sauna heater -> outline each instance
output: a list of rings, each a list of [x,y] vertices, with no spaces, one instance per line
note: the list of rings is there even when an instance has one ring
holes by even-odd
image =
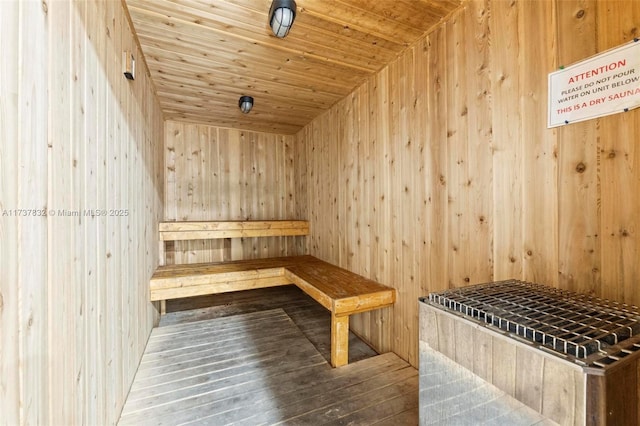
[[[510,280],[447,290],[420,299],[420,342],[440,352],[550,419],[560,424],[591,425],[638,425],[638,398],[640,342],[640,312],[637,308],[589,296],[517,280]]]

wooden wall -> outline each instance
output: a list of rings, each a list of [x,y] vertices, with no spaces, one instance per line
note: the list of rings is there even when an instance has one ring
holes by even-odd
[[[296,214],[293,136],[271,134],[229,129],[180,122],[166,121],[165,126],[165,167],[166,191],[165,220],[254,220],[307,219]],[[305,252],[304,237],[274,237],[221,240],[180,241],[167,245],[167,263],[190,263],[299,254]]]
[[[509,278],[525,279],[640,305],[640,191],[640,110],[550,130],[546,128],[547,73],[639,36],[640,2],[632,0],[606,1],[587,0],[521,1],[478,0],[466,3],[464,8],[297,135],[295,163],[299,184],[299,214],[311,219],[310,253],[398,289],[398,304],[383,313],[362,314],[352,320],[352,327],[381,350],[392,350],[417,365],[417,298],[435,290]]]
[[[157,312],[148,301],[148,281],[158,262],[157,224],[163,211],[162,114],[120,1],[62,1],[20,0],[0,3],[0,12],[0,136],[0,424],[114,424],[118,418]],[[137,79],[131,82],[122,77],[122,50],[132,50],[137,58]]]

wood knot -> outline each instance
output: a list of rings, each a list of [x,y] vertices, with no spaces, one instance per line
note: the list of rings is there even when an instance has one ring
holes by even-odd
[[[532,256],[533,253],[532,250],[527,250],[527,254],[528,256]]]
[[[515,263],[516,262],[516,258],[512,256],[509,258],[509,259],[511,263]]]
[[[612,159],[616,157],[616,153],[615,150],[611,150],[608,154],[608,158]]]
[[[469,277],[465,277],[464,280],[467,284],[468,283],[470,282],[470,278]]]
[[[48,12],[48,6],[46,2],[46,1],[43,0],[41,3],[41,6],[44,13],[47,14]]]
[[[576,172],[580,173],[584,173],[586,169],[586,165],[583,163],[581,162],[576,165]]]
[[[585,11],[583,9],[579,9],[581,10],[578,10],[575,16],[577,17],[575,18],[582,19],[585,15]]]

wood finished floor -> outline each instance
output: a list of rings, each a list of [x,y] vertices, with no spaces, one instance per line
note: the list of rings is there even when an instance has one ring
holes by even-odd
[[[294,285],[278,287],[235,292],[229,293],[171,300],[167,302],[167,314],[161,318],[160,326],[223,317],[240,314],[282,308],[327,361],[330,362],[330,329],[331,319],[330,312]],[[349,345],[349,363],[377,355],[377,353],[354,334],[350,332]]]
[[[350,342],[350,364],[334,370],[329,364],[329,313],[293,286],[170,302],[167,314],[153,331],[120,420],[121,425],[235,424],[240,425],[286,424],[291,425],[374,425],[414,425],[418,423],[418,372],[394,354],[378,355],[354,335]]]

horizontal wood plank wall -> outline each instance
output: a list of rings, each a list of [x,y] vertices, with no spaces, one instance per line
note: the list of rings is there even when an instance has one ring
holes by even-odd
[[[348,96],[296,134],[296,175],[306,177],[306,186],[297,187],[312,224],[308,245],[311,254],[398,289],[398,303],[380,314],[362,314],[352,318],[352,328],[380,350],[392,350],[417,365],[417,298],[432,291],[505,278],[530,280],[640,305],[640,292],[632,291],[640,281],[640,252],[639,225],[640,197],[636,189],[640,183],[640,110],[550,130],[546,126],[548,72],[637,37],[640,8],[633,0],[614,2],[594,0],[549,1],[520,1],[474,0]]]
[[[296,211],[295,197],[297,181],[293,165],[294,155],[294,136],[270,134],[213,127],[205,125],[168,121],[165,124],[165,166],[166,188],[165,221],[268,220],[307,219]],[[304,237],[268,237],[236,239],[231,240],[231,259],[243,259],[304,254]],[[192,241],[177,241],[168,246],[168,263],[194,263],[229,260],[229,240],[196,240]]]
[[[163,119],[154,90],[120,1],[26,1],[2,3],[0,49],[5,54],[0,74],[0,215],[0,411],[3,424],[112,424],[116,423],[157,314],[148,297],[148,282],[158,263],[158,224],[163,212]],[[126,80],[122,74],[122,51],[132,51],[137,61],[135,81]],[[46,216],[15,215],[15,209],[42,209]]]

